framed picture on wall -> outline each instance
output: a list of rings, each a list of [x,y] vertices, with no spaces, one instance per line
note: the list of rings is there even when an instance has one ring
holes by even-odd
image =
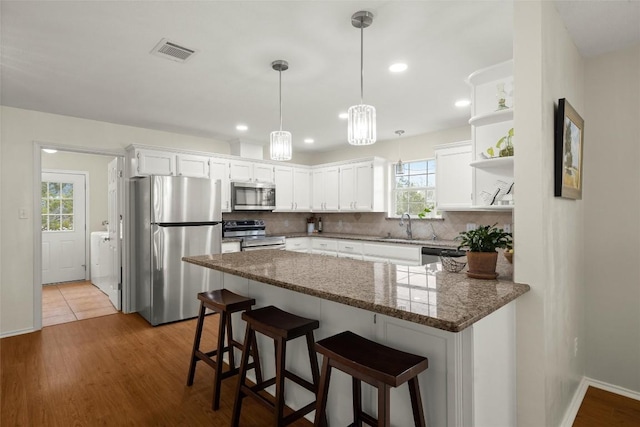
[[[562,97],[558,103],[555,126],[554,157],[554,196],[573,199],[582,199],[583,151],[583,143],[584,121],[566,99]]]

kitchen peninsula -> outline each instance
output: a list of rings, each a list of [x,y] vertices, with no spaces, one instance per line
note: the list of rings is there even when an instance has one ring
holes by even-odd
[[[223,272],[221,287],[256,299],[257,306],[274,305],[293,313],[318,319],[321,325],[315,336],[316,340],[347,330],[401,350],[423,355],[429,358],[429,369],[419,377],[428,426],[515,425],[515,299],[528,291],[530,286],[512,283],[510,264],[499,264],[500,279],[492,281],[469,279],[464,273],[444,273],[438,263],[424,266],[406,266],[275,250],[264,250],[251,252],[185,257],[184,261]],[[340,398],[351,392],[349,377],[336,375],[331,384],[328,415],[331,425],[348,425],[351,421],[351,399]],[[411,413],[408,392],[404,386],[392,391],[392,424],[410,425]],[[306,374],[309,366],[296,352],[305,355],[303,345],[294,341],[291,345],[291,360],[287,362],[296,371]],[[303,405],[308,396],[293,386],[286,398],[289,406],[295,409]],[[271,347],[259,344],[264,368],[269,376],[273,372],[273,352]],[[375,407],[376,394],[367,387],[363,392],[363,404],[370,410]],[[242,339],[243,327],[240,323],[234,330],[235,339]]]

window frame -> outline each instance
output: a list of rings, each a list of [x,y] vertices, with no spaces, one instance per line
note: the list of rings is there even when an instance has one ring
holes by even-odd
[[[433,199],[424,202],[431,205],[431,212],[424,219],[437,219],[442,218],[436,208],[436,200],[437,186],[436,175],[437,165],[435,156],[430,158],[418,159],[403,162],[403,165],[409,165],[412,163],[427,162],[433,162],[433,172],[430,172],[428,166],[427,169],[426,176],[433,175],[435,185],[431,187],[430,186],[420,187],[409,187],[401,189],[396,188],[396,178],[400,175],[396,175],[396,168],[397,162],[392,163],[390,166],[389,183],[390,187],[389,196],[389,208],[387,214],[389,218],[395,218],[399,219],[401,215],[396,213],[397,211],[397,195],[399,190],[404,192],[408,188],[414,189],[420,191],[425,191],[425,200],[427,192],[431,191],[433,194]],[[421,219],[415,214],[410,214],[412,219]]]

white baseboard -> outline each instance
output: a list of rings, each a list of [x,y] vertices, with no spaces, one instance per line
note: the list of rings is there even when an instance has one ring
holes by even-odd
[[[561,427],[572,427],[582,402],[589,386],[597,388],[616,394],[631,398],[640,401],[640,392],[635,391],[586,377],[583,377],[566,411]]]
[[[7,332],[0,334],[0,338],[5,338],[13,336],[20,335],[37,331],[33,328],[26,328],[24,329]]]
[[[640,392],[628,389],[618,386],[607,383],[597,380],[584,377],[588,384],[588,386],[592,386],[606,391],[640,401]]]

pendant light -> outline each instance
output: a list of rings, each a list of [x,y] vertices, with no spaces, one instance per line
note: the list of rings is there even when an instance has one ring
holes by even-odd
[[[395,174],[398,175],[402,175],[404,172],[402,159],[401,161],[400,156],[400,140],[398,143],[398,153],[399,159],[395,167]],[[394,133],[398,135],[399,139],[405,131],[403,130],[396,130]]]
[[[270,135],[270,156],[272,160],[284,161],[291,160],[292,156],[292,140],[290,132],[282,130],[282,83],[281,78],[282,72],[288,70],[288,62],[284,60],[275,60],[271,65],[273,69],[279,72],[279,98],[280,120],[280,124],[279,131],[273,131]]]
[[[363,66],[363,30],[372,24],[374,15],[370,12],[366,11],[359,11],[351,16],[351,22],[353,26],[361,29],[361,56],[360,77],[361,101],[359,105],[351,106],[348,110],[348,142],[352,145],[370,145],[375,143],[376,139],[376,114],[375,107],[369,105],[365,105],[363,101],[363,79],[364,75]]]

